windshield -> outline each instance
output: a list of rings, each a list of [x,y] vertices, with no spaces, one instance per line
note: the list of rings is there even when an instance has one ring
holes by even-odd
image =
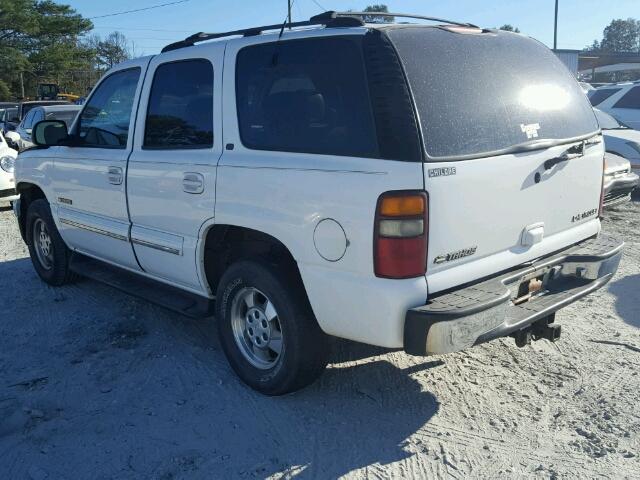
[[[400,55],[414,98],[419,116],[427,155],[430,159],[445,160],[480,157],[498,154],[524,145],[542,141],[564,141],[591,134],[599,130],[592,108],[576,80],[550,50],[538,42],[521,35],[506,33],[458,34],[439,28],[415,26],[391,27],[385,30]]]
[[[595,114],[598,122],[602,130],[617,129],[625,129],[630,128],[619,122],[612,116],[598,109],[594,109]]]

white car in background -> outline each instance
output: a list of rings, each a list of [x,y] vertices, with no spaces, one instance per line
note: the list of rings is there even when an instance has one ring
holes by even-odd
[[[589,96],[592,106],[612,115],[617,119],[633,129],[640,130],[640,81],[614,84],[601,87],[589,92]]]
[[[631,171],[630,162],[623,157],[606,151],[605,158],[603,189],[603,205],[606,207],[612,207],[631,200],[632,192],[637,188],[639,180],[639,176]]]
[[[0,131],[0,205],[17,199],[18,195],[16,193],[14,175],[14,170],[15,160],[17,156],[17,152],[9,147]]]
[[[618,155],[627,159],[631,164],[631,168],[640,173],[640,131],[632,129],[612,116],[594,107],[595,114],[604,136],[606,151]]]
[[[39,122],[45,120],[62,120],[69,128],[82,106],[74,105],[47,105],[45,106],[38,106],[29,110],[14,132],[10,132],[6,135],[12,145],[18,146],[18,151],[22,151],[33,146],[34,144],[31,137],[33,127]]]

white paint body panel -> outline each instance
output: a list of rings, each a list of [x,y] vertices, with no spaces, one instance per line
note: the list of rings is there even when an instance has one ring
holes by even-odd
[[[53,197],[49,199],[50,204],[65,207],[58,211],[61,237],[74,249],[134,270],[139,270],[129,238],[129,218],[126,193],[126,180],[127,162],[132,149],[133,137],[136,127],[136,115],[137,101],[134,101],[129,126],[129,133],[126,148],[57,147],[48,149],[55,152],[54,187]],[[136,100],[141,91],[149,58],[142,58],[125,63],[109,71],[107,75],[132,68],[139,68],[140,72],[136,94]],[[122,173],[122,182],[116,185],[110,182],[110,169],[119,169]],[[73,212],[75,221],[64,216]],[[124,228],[127,232],[124,240],[120,235]],[[100,82],[93,91],[100,88]]]
[[[135,136],[133,152],[129,160],[127,189],[132,227],[133,245],[140,264],[146,272],[192,288],[208,296],[212,294],[198,275],[196,265],[198,238],[202,225],[214,216],[217,163],[222,151],[222,88],[222,73],[225,43],[219,43],[175,51],[156,57],[151,61],[142,93]],[[168,62],[190,59],[205,59],[213,65],[214,81],[213,108],[214,112],[214,139],[213,148],[164,150],[143,149],[146,115],[153,78],[157,67]],[[183,184],[186,175],[198,174],[204,183],[202,193],[187,193]],[[180,254],[174,251],[179,246]],[[134,240],[143,240],[146,244]]]
[[[542,256],[595,235],[599,230],[600,224],[597,218],[602,180],[603,143],[588,147],[584,156],[560,163],[549,170],[544,169],[544,161],[561,155],[570,145],[564,145],[527,153],[462,161],[425,164],[425,187],[429,195],[429,250],[426,276],[429,284],[429,292],[433,293],[481,278]],[[529,246],[521,245],[525,228],[544,224],[543,240]],[[475,254],[456,260],[435,264],[434,259],[439,256],[476,246]],[[456,165],[456,175],[428,178],[428,169]],[[574,215],[578,215],[591,210],[591,215],[577,222],[572,221]],[[541,174],[539,183],[534,182],[536,173]]]

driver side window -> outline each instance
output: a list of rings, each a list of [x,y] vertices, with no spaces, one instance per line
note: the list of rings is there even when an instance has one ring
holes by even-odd
[[[139,67],[114,73],[102,81],[85,106],[79,118],[77,128],[78,146],[104,148],[125,148],[127,143],[131,114],[140,73]]]

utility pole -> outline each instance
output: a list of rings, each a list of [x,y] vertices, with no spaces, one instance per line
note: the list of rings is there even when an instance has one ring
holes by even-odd
[[[288,14],[287,18],[288,18],[289,29],[291,29],[291,0],[287,0],[288,6]]]
[[[21,94],[21,98],[24,99],[25,97],[25,92],[24,83],[23,72],[20,72],[20,76]]]
[[[555,10],[554,31],[554,45],[553,50],[555,51],[557,48],[557,38],[558,18],[558,6],[559,0],[555,0]]]

